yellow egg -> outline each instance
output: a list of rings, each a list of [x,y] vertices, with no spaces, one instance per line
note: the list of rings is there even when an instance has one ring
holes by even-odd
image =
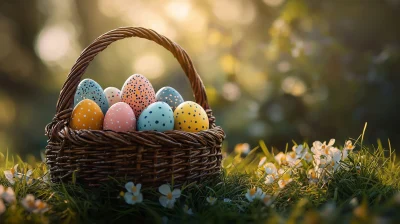
[[[93,130],[102,130],[104,116],[100,107],[93,101],[89,99],[85,99],[78,103],[75,107],[72,113],[70,124],[70,127],[75,130],[80,130],[84,129]]]
[[[198,104],[191,101],[187,101],[182,103],[175,109],[174,114],[174,130],[180,130],[190,132],[198,132],[203,130],[207,130],[209,127],[209,122],[208,117],[204,109]]]

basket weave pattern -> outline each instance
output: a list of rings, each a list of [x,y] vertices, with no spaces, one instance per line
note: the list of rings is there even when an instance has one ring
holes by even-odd
[[[150,186],[158,186],[173,180],[178,185],[184,182],[194,182],[219,173],[221,161],[221,146],[225,136],[224,131],[215,125],[215,119],[209,106],[204,86],[188,54],[178,45],[167,38],[149,29],[133,27],[124,27],[107,32],[99,37],[83,51],[72,68],[61,90],[56,109],[56,114],[51,123],[46,126],[45,131],[49,139],[46,149],[46,161],[50,168],[50,174],[52,182],[70,181],[74,173],[78,181],[92,186],[96,186],[110,178],[124,178]],[[178,61],[188,78],[196,100],[206,111],[210,122],[210,129],[195,133],[190,133],[176,130],[164,132],[145,131],[120,132],[97,130],[74,130],[69,127],[74,95],[82,76],[92,60],[111,43],[129,37],[138,37],[153,41],[170,51]]]

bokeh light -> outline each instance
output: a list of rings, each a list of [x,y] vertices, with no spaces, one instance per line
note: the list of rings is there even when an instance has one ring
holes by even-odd
[[[147,78],[151,80],[159,78],[165,71],[165,66],[163,60],[156,54],[152,53],[148,53],[143,55],[136,59],[133,65],[133,72],[141,74],[145,74]]]
[[[285,93],[291,94],[295,96],[301,96],[306,92],[307,88],[304,82],[299,78],[295,76],[289,76],[284,79],[282,83],[282,88]]]
[[[43,29],[39,34],[36,41],[36,51],[38,55],[43,61],[48,62],[54,62],[58,61],[62,59],[66,56],[69,51],[71,47],[71,43],[70,36],[67,30],[62,27],[58,26],[48,26]]]

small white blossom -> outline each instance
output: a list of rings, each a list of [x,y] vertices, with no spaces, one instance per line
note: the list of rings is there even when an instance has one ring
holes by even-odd
[[[348,156],[351,152],[352,154],[352,152],[355,147],[349,139],[348,142],[347,140],[342,151],[343,156],[342,159],[345,160]]]
[[[248,200],[250,202],[254,201],[255,199],[259,199],[261,196],[263,192],[262,192],[261,188],[257,187],[258,188],[254,187],[252,188],[247,190],[247,194],[246,192],[245,196]]]
[[[302,166],[301,161],[302,160],[298,159],[297,154],[293,151],[286,154],[286,160],[289,166],[294,168],[298,168]]]
[[[159,191],[162,195],[159,199],[160,204],[164,207],[172,209],[173,208],[177,198],[179,198],[181,195],[181,190],[179,189],[174,189],[172,192],[170,186],[166,184],[159,186]]]
[[[265,156],[261,158],[259,163],[258,166],[259,167],[263,166],[266,161],[267,158]]]
[[[227,198],[224,198],[223,201],[225,203],[231,203],[231,199]]]
[[[207,201],[210,205],[214,205],[216,203],[217,199],[217,198],[210,196],[206,198]]]
[[[293,179],[291,178],[289,173],[284,173],[286,174],[283,174],[281,178],[278,182],[279,187],[282,188],[286,187],[287,184],[291,183]]]
[[[274,157],[276,161],[277,161],[279,165],[287,165],[286,154],[282,153],[284,152],[280,152]]]
[[[16,197],[14,191],[11,187],[5,188],[4,186],[0,185],[0,200],[3,199],[6,203],[10,204],[15,202],[16,201]]]
[[[35,198],[32,194],[28,194],[24,199],[22,199],[21,203],[25,208],[28,211],[34,213],[44,213],[49,210],[47,203],[44,202],[38,199],[35,200]]]
[[[302,159],[305,155],[307,152],[307,148],[306,148],[302,145],[296,145],[298,146],[293,146],[292,148],[293,152],[295,152],[297,159]]]
[[[143,200],[143,196],[141,192],[140,193],[141,188],[141,184],[137,184],[136,186],[133,182],[129,182],[125,184],[125,189],[126,187],[127,192],[123,194],[125,202],[128,204],[135,205],[133,204],[141,203]]]
[[[16,180],[20,181],[21,179],[22,181],[23,177],[27,178],[25,179],[28,185],[32,183],[32,179],[30,179],[30,175],[31,176],[33,171],[32,170],[28,170],[26,174],[20,173],[18,173],[18,164],[17,164],[9,170],[5,170],[4,173],[4,174],[6,178],[10,183],[10,184],[14,185]]]
[[[273,184],[275,180],[275,176],[271,174],[270,174],[266,176],[265,181],[264,183],[268,185]]]
[[[188,205],[184,205],[183,209],[186,214],[190,215],[194,215],[194,214],[191,208],[188,207]]]
[[[309,179],[309,183],[312,184],[318,183],[318,179],[317,174],[314,169],[310,169],[307,174],[307,178]]]
[[[264,166],[265,171],[267,175],[274,174],[276,174],[277,170],[276,166],[272,163],[266,163]]]
[[[269,206],[271,205],[273,201],[273,197],[272,196],[265,193],[263,193],[261,197],[261,199],[263,202],[265,206]]]

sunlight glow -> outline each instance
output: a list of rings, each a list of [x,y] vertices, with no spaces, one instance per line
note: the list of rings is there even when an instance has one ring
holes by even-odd
[[[304,82],[300,78],[293,76],[289,76],[284,79],[281,86],[284,92],[296,96],[301,96],[306,92],[306,88],[307,88]]]
[[[282,3],[286,0],[263,0],[264,3],[271,7],[277,7],[281,5],[282,5]]]
[[[234,101],[238,100],[241,94],[240,88],[239,87],[236,83],[228,82],[223,85],[223,96],[226,100],[230,101]]]
[[[149,79],[156,79],[160,77],[165,71],[165,65],[163,61],[160,56],[157,55],[152,53],[150,53],[142,56],[137,59],[133,64],[133,72],[136,73],[142,74]]]
[[[168,15],[169,16],[174,19],[178,21],[182,21],[186,19],[188,16],[191,9],[191,5],[189,1],[185,0],[176,0],[168,3],[165,7],[165,9]]]
[[[69,34],[67,30],[60,26],[50,26],[44,28],[39,34],[35,45],[35,49],[38,55],[43,61],[52,62],[61,60],[62,58],[66,56],[71,46],[71,39]]]

